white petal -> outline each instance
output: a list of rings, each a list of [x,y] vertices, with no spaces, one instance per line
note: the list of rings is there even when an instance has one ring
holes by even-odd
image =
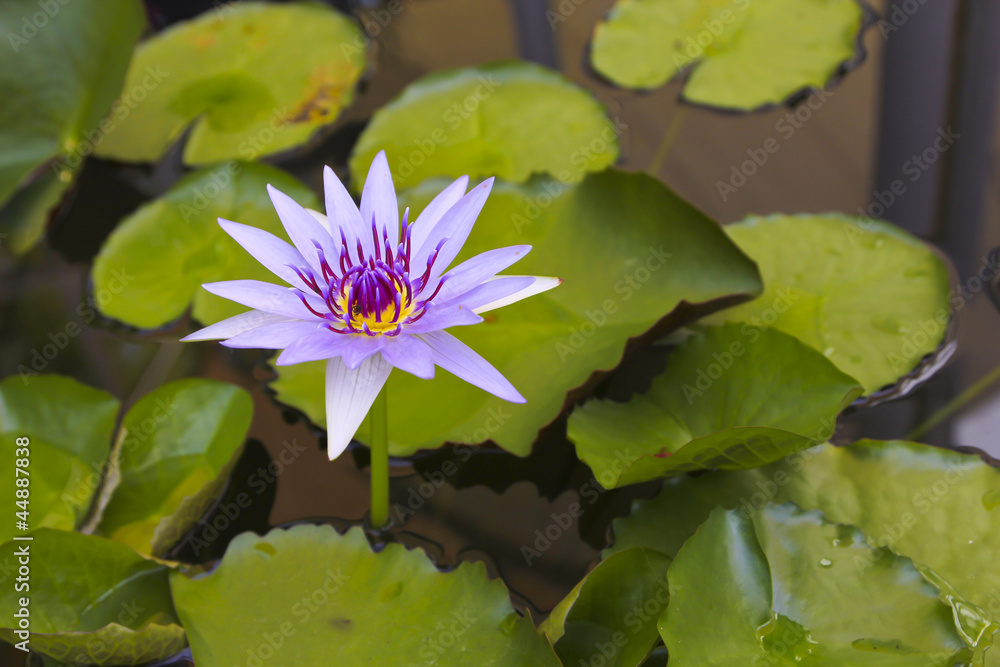
[[[414,223],[411,235],[412,250],[415,253],[420,249],[434,227],[445,213],[464,196],[468,185],[469,176],[462,176],[439,193],[421,212]]]
[[[443,330],[420,335],[420,337],[432,350],[434,363],[460,378],[505,400],[516,403],[525,403],[525,399],[501,373],[471,348]]]
[[[361,424],[388,377],[392,367],[379,353],[368,358],[355,370],[350,370],[339,357],[329,359],[327,363],[326,382],[326,406],[328,453],[329,459],[333,460],[345,450]]]
[[[197,331],[179,340],[185,342],[227,339],[258,327],[273,323],[294,321],[293,319],[267,312],[255,310],[250,311],[231,317]]]
[[[373,160],[362,191],[360,210],[362,220],[365,226],[370,228],[374,218],[379,232],[379,238],[381,243],[381,231],[384,226],[387,230],[390,245],[394,248],[398,245],[399,229],[399,216],[398,205],[393,182],[386,156],[384,151],[380,151]]]
[[[370,254],[372,247],[370,221],[366,224],[363,220],[357,206],[344,186],[331,168],[327,166],[324,170],[324,189],[326,210],[329,219],[327,225],[339,246],[340,242],[340,231],[343,230],[348,243],[348,251],[354,254],[359,238],[365,248]]]
[[[534,282],[529,286],[517,292],[475,308],[473,312],[480,314],[484,312],[512,304],[516,302],[549,290],[557,286],[563,282],[561,278],[533,276]],[[499,276],[499,278],[519,277],[517,276]]]

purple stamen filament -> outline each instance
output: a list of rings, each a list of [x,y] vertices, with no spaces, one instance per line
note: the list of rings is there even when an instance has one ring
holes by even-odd
[[[328,261],[320,244],[315,242],[321,278],[308,269],[290,266],[302,283],[322,299],[327,312],[323,312],[306,298],[306,294],[296,290],[304,306],[313,314],[327,322],[327,327],[336,333],[395,336],[401,333],[404,324],[417,321],[424,315],[430,302],[439,292],[444,282],[440,280],[431,295],[414,303],[414,299],[429,283],[433,267],[447,239],[441,241],[430,255],[421,277],[411,279],[410,272],[412,226],[408,222],[409,209],[403,215],[401,240],[394,249],[390,242],[387,227],[379,229],[373,215],[371,226],[373,255],[366,254],[360,238],[357,243],[356,258],[352,258],[345,233],[341,229],[341,251],[335,262]]]

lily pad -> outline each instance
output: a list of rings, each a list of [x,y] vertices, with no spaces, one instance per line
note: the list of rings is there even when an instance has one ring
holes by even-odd
[[[33,532],[31,541],[11,542],[0,546],[0,563],[15,560],[19,549],[28,548],[31,557],[30,624],[30,649],[65,663],[107,665],[136,665],[164,658],[182,649],[186,642],[171,601],[167,567],[144,558],[124,545],[99,537],[51,529],[43,529]],[[12,644],[24,640],[14,633],[18,628],[10,624],[21,607],[19,600],[27,593],[15,591],[14,586],[4,586],[0,599],[4,627],[0,628],[0,637]]]
[[[177,571],[171,575],[171,589],[183,626],[193,629],[190,636],[193,659],[201,667],[226,667],[243,663],[252,656],[277,665],[315,665],[329,663],[332,650],[339,664],[459,664],[489,667],[560,664],[547,640],[513,609],[502,581],[489,581],[481,564],[463,564],[449,573],[441,573],[422,552],[393,544],[374,554],[360,528],[340,535],[330,526],[301,525],[288,529],[275,529],[263,537],[247,532],[231,542],[219,566],[209,575],[192,579]]]
[[[649,392],[622,404],[606,400],[592,400],[574,411],[568,422],[568,437],[574,442],[579,457],[590,466],[605,489],[701,469],[741,469],[763,466],[826,441],[833,433],[837,415],[863,392],[860,384],[839,370],[821,354],[783,332],[744,325],[724,325],[688,339],[673,352],[664,372],[656,378]]]
[[[516,267],[518,274],[559,276],[565,280],[559,288],[489,313],[486,322],[450,331],[494,364],[528,400],[524,405],[508,404],[442,371],[430,382],[396,370],[388,380],[390,450],[396,455],[407,455],[448,442],[472,444],[490,441],[515,454],[526,456],[540,431],[564,410],[568,402],[598,374],[616,368],[633,339],[669,330],[708,311],[751,297],[762,288],[754,265],[729,242],[721,228],[658,181],[646,175],[612,170],[590,175],[578,186],[566,186],[549,179],[537,179],[526,185],[497,183],[458,261],[492,248],[528,243],[534,248]],[[273,386],[278,400],[304,411],[315,424],[325,423],[323,362],[280,367]],[[401,202],[417,212],[443,185],[430,182],[410,192]]]
[[[6,516],[13,517],[16,512],[28,511],[31,528],[50,527],[71,530],[79,526],[100,483],[103,465],[111,447],[110,436],[119,407],[117,399],[107,393],[84,385],[70,378],[55,375],[25,377],[11,376],[0,382],[0,443],[10,455],[11,469],[0,485]],[[18,506],[15,492],[18,478],[27,480],[30,495],[25,506]],[[22,531],[13,531],[14,526],[12,522],[0,535],[0,542],[5,542]],[[22,437],[28,439],[26,456],[17,455]],[[18,468],[26,471],[15,477],[13,462],[22,459],[26,465]]]
[[[10,235],[9,244],[16,254],[28,250],[42,236],[50,213],[74,179],[81,163],[108,134],[108,121],[101,122],[121,90],[129,60],[145,22],[143,8],[139,0],[111,0],[93,8],[85,3],[59,3],[51,13],[35,0],[11,0],[0,4],[0,32],[8,43],[0,52],[0,88],[6,96],[0,111],[0,209],[6,205],[0,231]]]
[[[624,0],[619,0],[607,18],[595,27],[590,60],[596,70],[619,86],[648,90],[662,85],[682,72],[691,69],[681,95],[686,101],[725,109],[748,110],[784,102],[806,88],[822,88],[856,56],[860,32],[864,25],[864,10],[856,0]]]
[[[805,513],[792,505],[767,507],[749,518],[737,511],[716,509],[680,550],[669,571],[670,601],[658,624],[673,665],[707,667],[739,664],[896,666],[950,664],[949,657],[967,653],[952,623],[950,609],[938,600],[936,589],[923,580],[909,559],[884,553],[878,567],[857,569],[855,561],[869,559],[874,550],[857,529],[826,522],[818,512]]]
[[[197,521],[222,490],[231,464],[240,453],[248,431],[253,408],[249,394],[239,387],[215,380],[185,379],[167,384],[146,395],[131,408],[123,419],[108,501],[103,509],[98,531],[143,553],[162,555]]]
[[[1000,625],[1000,574],[994,564],[1000,543],[1000,471],[975,456],[914,443],[865,441],[846,447],[823,446],[794,454],[768,467],[745,471],[722,471],[668,480],[657,498],[637,501],[630,515],[613,523],[615,542],[606,555],[642,545],[674,556],[716,506],[737,510],[752,517],[769,503],[794,502],[803,508],[821,510],[830,520],[859,527],[871,544],[911,558],[926,578],[937,586],[955,609],[969,644],[981,645],[988,624]],[[884,558],[858,562],[859,570],[878,566]]]
[[[552,612],[542,628],[554,645],[557,654],[564,665],[588,665],[600,663],[608,667],[635,667],[641,664],[658,639],[657,620],[666,607],[669,592],[666,573],[672,559],[654,549],[636,548],[618,553],[598,564]]]
[[[229,279],[246,278],[275,282],[280,280],[262,266],[220,228],[216,219],[221,217],[264,229],[287,241],[287,236],[268,197],[265,185],[269,183],[305,206],[318,209],[319,202],[313,193],[291,176],[266,164],[229,162],[214,168],[200,170],[185,177],[160,198],[143,206],[121,222],[104,244],[95,260],[91,274],[94,293],[112,295],[99,306],[103,314],[135,327],[148,329],[162,326],[180,317],[193,302],[193,318],[205,323],[212,323],[241,312],[245,308],[200,289],[202,283]]]
[[[493,175],[511,182],[523,183],[536,173],[549,174],[564,183],[577,183],[587,172],[598,171],[614,163],[619,155],[618,127],[608,119],[601,104],[586,91],[558,73],[533,63],[513,61],[436,72],[411,84],[395,100],[378,110],[356,143],[350,161],[354,188],[359,192],[370,164],[378,152],[385,149],[397,188],[407,189],[431,177],[468,175],[474,179]]]
[[[229,159],[251,160],[306,143],[318,129],[335,121],[340,111],[352,101],[356,83],[365,69],[367,41],[354,20],[320,3],[296,3],[280,4],[246,2],[224,4],[190,21],[179,23],[149,39],[138,47],[125,84],[126,94],[142,101],[117,120],[117,128],[97,147],[100,156],[125,161],[156,161],[189,126],[193,126],[184,149],[184,162],[193,165]]]
[[[766,288],[757,300],[707,318],[708,323],[735,322],[771,326],[792,335],[828,356],[841,370],[859,380],[868,394],[893,383],[916,367],[924,356],[935,351],[945,338],[950,315],[948,268],[930,246],[886,222],[830,214],[752,218],[725,228],[733,240],[759,264]]]

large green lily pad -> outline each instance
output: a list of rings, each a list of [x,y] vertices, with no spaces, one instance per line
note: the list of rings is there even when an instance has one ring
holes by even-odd
[[[831,214],[751,218],[725,228],[733,240],[759,264],[766,288],[757,300],[707,318],[709,323],[740,322],[774,327],[794,336],[828,356],[841,370],[859,380],[868,394],[893,383],[914,369],[925,355],[935,351],[945,337],[950,315],[948,268],[930,246],[888,223]]]
[[[397,188],[407,189],[431,177],[468,175],[474,179],[493,175],[511,182],[523,182],[536,173],[548,174],[565,183],[577,182],[589,171],[598,171],[614,163],[619,153],[618,127],[607,118],[602,105],[587,92],[558,73],[528,62],[502,62],[487,65],[436,72],[411,84],[395,100],[377,111],[356,144],[350,162],[352,185],[359,192],[374,155],[385,149]]]
[[[679,552],[669,571],[670,601],[658,624],[673,665],[707,667],[739,664],[896,666],[950,664],[947,657],[967,653],[952,623],[950,608],[938,600],[935,588],[922,579],[910,560],[885,553],[878,567],[859,571],[854,561],[869,559],[874,549],[855,528],[826,522],[818,512],[805,513],[792,505],[768,507],[750,517],[733,510],[716,509]]]
[[[317,129],[334,122],[342,108],[351,103],[357,81],[365,69],[367,42],[354,20],[320,3],[294,3],[282,4],[243,2],[222,4],[195,19],[175,25],[143,43],[136,52],[125,85],[126,95],[143,100],[118,121],[118,128],[97,147],[99,156],[126,161],[156,161],[189,126],[194,125],[183,151],[186,164],[200,164],[229,159],[251,160],[306,143]]]
[[[230,465],[240,453],[250,425],[253,407],[249,394],[239,387],[215,380],[185,379],[162,386],[140,399],[126,414],[122,423],[109,498],[102,512],[98,532],[124,543],[143,553],[162,555],[202,516],[208,505],[221,493]]]
[[[231,667],[255,655],[276,665],[316,665],[328,663],[334,654],[339,664],[421,664],[503,666],[560,665],[548,641],[514,610],[502,581],[489,581],[481,564],[463,564],[450,573],[440,573],[423,552],[392,543],[376,555],[357,527],[340,536],[331,526],[301,525],[288,529],[275,529],[263,537],[247,532],[231,542],[219,566],[209,575],[192,579],[177,571],[171,575],[171,587],[179,616],[190,631],[192,654],[199,667]]]
[[[830,520],[857,526],[872,544],[912,559],[924,576],[941,590],[942,597],[953,605],[969,644],[982,645],[989,624],[1000,625],[1000,572],[995,566],[995,555],[1000,548],[1000,471],[975,456],[914,443],[862,441],[848,447],[823,446],[794,454],[777,464],[754,470],[712,473],[668,480],[657,498],[637,501],[630,516],[614,521],[615,542],[606,555],[642,545],[674,556],[715,507],[734,508],[752,517],[769,503],[794,502],[803,508],[821,510]],[[874,551],[873,558],[855,563],[860,570],[875,568],[885,560]]]
[[[95,260],[91,274],[94,293],[112,295],[100,305],[102,314],[139,328],[160,327],[180,317],[193,302],[193,318],[205,323],[215,322],[243,311],[244,307],[211,294],[201,288],[201,283],[232,279],[255,279],[273,282],[281,282],[226,234],[216,222],[219,217],[262,228],[287,241],[287,236],[267,195],[266,187],[269,183],[302,204],[315,209],[320,206],[316,196],[302,184],[284,172],[263,164],[228,162],[214,168],[206,168],[188,175],[160,198],[143,206],[121,222],[104,244]]]
[[[222,491],[231,465],[242,450],[252,415],[252,401],[245,390],[225,382],[203,379],[187,379],[165,384],[139,400],[123,417],[120,429],[114,433],[119,401],[106,393],[61,376],[44,375],[23,379],[14,375],[0,382],[0,441],[14,453],[18,438],[28,437],[29,523],[32,529],[45,527],[91,530],[124,543],[144,554],[163,555],[201,516]],[[16,505],[14,474],[0,484],[8,516],[24,509]],[[0,540],[10,540],[12,526],[0,536]]]
[[[665,609],[669,595],[667,571],[672,559],[658,551],[642,547],[620,552],[603,561],[582,580],[567,597],[555,607],[541,628],[555,645],[556,652],[564,665],[589,665],[598,662],[609,667],[635,667],[640,665],[659,638],[657,620]]]
[[[660,323],[659,330],[668,329],[704,312],[757,293],[761,286],[754,265],[729,242],[721,228],[659,182],[645,175],[611,170],[588,176],[580,185],[567,187],[552,180],[536,180],[525,186],[497,183],[458,261],[492,248],[527,243],[534,249],[513,268],[519,274],[559,276],[565,281],[556,289],[487,314],[487,322],[450,330],[497,367],[527,399],[526,405],[508,404],[440,370],[433,381],[422,380],[398,370],[388,380],[390,449],[398,456],[447,443],[478,443],[490,440],[514,454],[527,455],[541,428],[553,421],[566,406],[567,395],[586,384],[596,372],[613,370],[620,362],[630,340],[642,336]],[[303,410],[315,424],[325,423],[323,362],[278,368],[279,377],[273,384],[278,400]],[[401,204],[420,210],[442,184],[433,182],[411,192]]]
[[[12,517],[0,536],[0,543],[24,532],[14,530],[14,512],[28,512],[28,524],[33,528],[50,527],[71,530],[79,526],[100,483],[103,465],[111,446],[110,438],[120,403],[110,394],[84,385],[71,378],[55,375],[11,376],[0,382],[0,441],[12,464],[0,485],[6,517]],[[19,478],[28,480],[28,499],[19,499],[15,494]],[[27,437],[27,456],[15,455],[21,449],[17,441]],[[19,460],[27,465],[17,466],[26,471],[15,478],[13,463]],[[28,500],[26,504],[18,506],[17,500]]]
[[[142,4],[136,0],[110,0],[95,6],[75,2],[44,5],[34,0],[11,0],[0,4],[0,31],[6,43],[0,54],[0,90],[4,90],[4,103],[0,107],[0,209],[6,205],[0,230],[15,253],[27,251],[42,236],[51,211],[58,203],[87,156],[113,129],[113,121],[101,121],[120,92],[132,51],[145,22]]]
[[[598,481],[607,488],[703,469],[741,469],[764,466],[793,453],[822,443],[833,434],[837,415],[863,392],[860,384],[839,370],[821,354],[781,331],[727,324],[688,339],[674,350],[664,372],[657,377],[648,393],[635,396],[627,404],[595,399],[572,412],[568,425],[568,437],[574,442],[579,457],[592,468]]]
[[[136,665],[164,658],[182,649],[187,642],[172,605],[166,566],[145,559],[124,545],[99,537],[46,528],[33,532],[31,541],[6,543],[0,547],[0,563],[19,559],[19,549],[28,548],[31,571],[31,588],[29,593],[15,591],[14,586],[5,586],[0,595],[0,608],[3,618],[0,637],[11,643],[22,642],[11,623],[20,608],[19,599],[30,593],[30,649],[68,664]]]
[[[644,90],[658,87],[688,68],[692,69],[681,94],[686,101],[727,109],[748,110],[784,102],[805,88],[822,88],[856,55],[859,33],[864,23],[864,12],[857,0],[619,0],[605,21],[595,27],[590,59],[595,69],[617,85]]]

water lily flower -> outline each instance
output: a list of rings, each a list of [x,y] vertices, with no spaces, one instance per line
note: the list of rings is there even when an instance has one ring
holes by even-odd
[[[222,219],[218,223],[236,242],[290,287],[254,280],[235,280],[203,284],[205,290],[253,309],[212,325],[181,339],[185,341],[220,340],[227,347],[279,349],[278,366],[326,359],[326,410],[329,459],[337,457],[349,444],[394,367],[428,380],[434,376],[435,365],[505,400],[523,403],[525,399],[491,364],[444,329],[483,322],[482,313],[555,287],[561,281],[548,277],[497,275],[531,250],[527,244],[486,251],[447,270],[464,245],[492,188],[492,177],[467,192],[468,177],[459,178],[435,197],[412,223],[407,208],[400,223],[397,200],[386,156],[382,151],[374,159],[364,185],[359,209],[330,167],[323,172],[327,215],[307,210],[269,184],[269,196],[293,245],[257,228]]]

